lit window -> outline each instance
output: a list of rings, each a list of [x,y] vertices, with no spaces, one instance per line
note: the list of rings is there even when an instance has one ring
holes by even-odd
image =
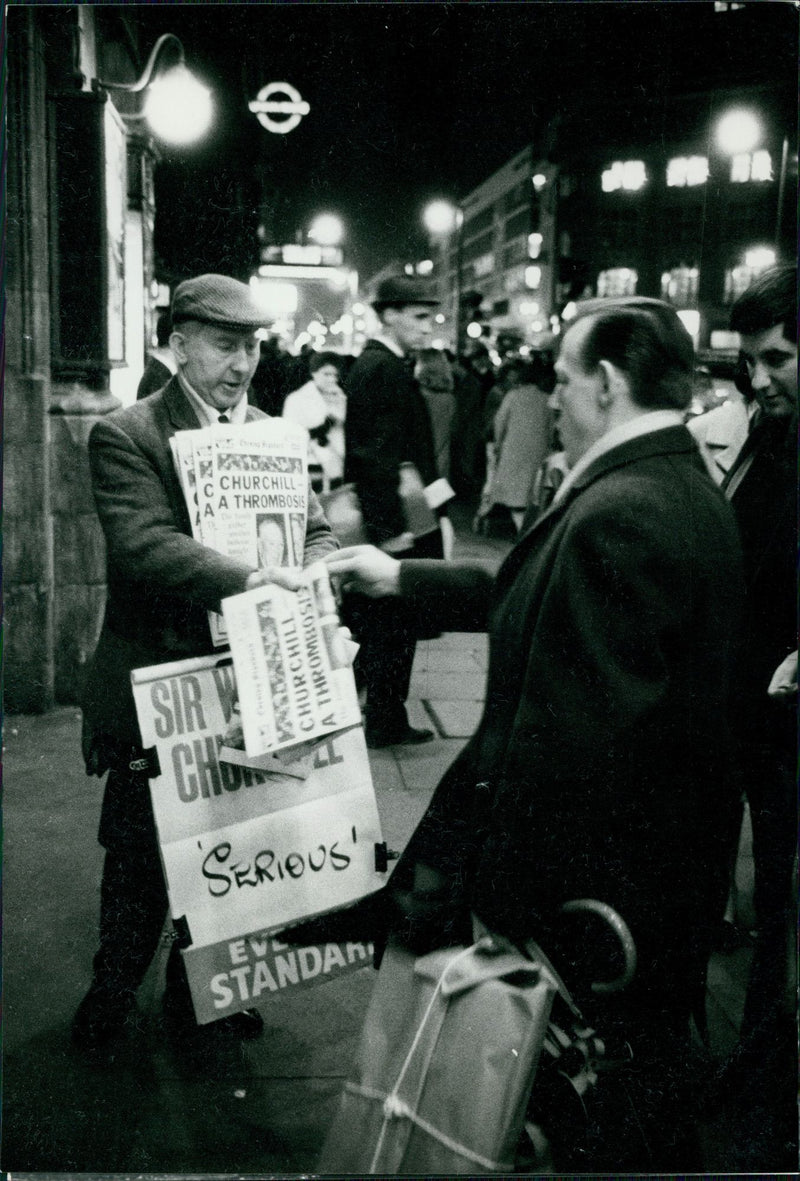
[[[693,156],[689,157],[675,157],[668,162],[666,183],[668,187],[679,187],[699,185],[705,183],[708,177],[708,159],[703,156]]]
[[[765,150],[760,150],[753,153],[752,157],[751,174],[751,179],[755,181],[769,181],[773,179],[772,168],[772,161],[769,151]]]
[[[528,235],[528,253],[530,258],[533,259],[538,258],[543,244],[543,235],[540,233],[532,233]]]
[[[745,252],[743,261],[725,271],[724,297],[725,303],[732,303],[744,293],[757,275],[775,265],[776,259],[776,252],[770,247],[751,247]]]
[[[541,282],[542,272],[540,266],[529,266],[525,268],[525,286],[534,290],[538,288]]]
[[[539,302],[531,300],[524,300],[520,302],[519,309],[519,314],[524,317],[530,317],[537,316],[541,310]]]
[[[732,182],[741,183],[752,181],[771,181],[773,177],[771,156],[768,150],[759,150],[752,153],[739,153],[732,157],[730,178]]]
[[[696,342],[700,328],[700,311],[684,309],[677,312],[679,318],[688,332]]]
[[[630,191],[636,191],[642,188],[648,179],[644,162],[637,160],[630,161],[614,161],[609,168],[603,171],[601,178],[601,184],[603,192],[612,192],[621,188]]]
[[[624,296],[635,295],[638,279],[638,271],[623,267],[605,270],[598,275],[597,288],[597,296],[603,298],[607,297],[612,298]]]
[[[699,276],[698,268],[681,265],[663,273],[661,277],[661,298],[679,308],[691,308],[697,304]]]

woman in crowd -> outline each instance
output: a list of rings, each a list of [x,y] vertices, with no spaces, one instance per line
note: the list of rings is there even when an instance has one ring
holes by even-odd
[[[283,405],[282,416],[306,428],[309,434],[309,469],[314,490],[326,492],[340,485],[343,477],[345,446],[344,424],[346,415],[346,397],[339,385],[339,356],[331,352],[313,353],[309,359],[310,378],[305,384],[288,395]]]

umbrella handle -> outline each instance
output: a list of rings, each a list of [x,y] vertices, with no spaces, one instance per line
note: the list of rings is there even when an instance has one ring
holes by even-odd
[[[592,991],[598,995],[609,995],[620,991],[629,985],[635,973],[637,964],[637,954],[635,944],[629,928],[623,919],[611,906],[596,899],[587,898],[568,901],[561,908],[562,913],[592,912],[604,919],[618,937],[624,956],[624,969],[618,977],[610,981],[593,982],[591,986]]]

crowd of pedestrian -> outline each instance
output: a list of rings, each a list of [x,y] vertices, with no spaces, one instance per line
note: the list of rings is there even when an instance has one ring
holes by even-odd
[[[435,297],[423,282],[400,275],[381,282],[372,301],[380,329],[357,358],[309,350],[294,358],[255,335],[263,320],[243,286],[213,275],[177,288],[170,341],[178,370],[157,393],[95,427],[90,446],[95,494],[109,549],[109,606],[85,704],[87,768],[109,774],[100,838],[107,849],[96,973],[73,1030],[85,1045],[106,1040],[128,1018],[167,906],[145,784],[129,766],[137,744],[126,676],[131,667],[201,654],[206,609],[265,575],[213,556],[192,538],[177,503],[168,445],[172,430],[231,415],[282,414],[308,431],[310,478],[306,562],[323,555],[340,586],[343,616],[360,644],[356,675],[364,693],[365,734],[371,748],[431,742],[433,732],[412,727],[405,709],[416,642],[442,630],[490,630],[491,642],[485,709],[479,728],[440,785],[392,878],[373,928],[356,934],[424,950],[471,941],[474,923],[520,944],[532,935],[553,949],[578,994],[585,969],[603,975],[600,936],[565,925],[561,910],[572,898],[599,898],[623,916],[638,949],[637,977],[625,992],[592,1004],[593,1017],[632,1048],[635,1067],[622,1088],[605,1090],[561,1167],[602,1171],[703,1171],[693,1120],[690,1021],[702,1037],[706,968],[723,926],[745,799],[755,836],[755,955],[739,1049],[717,1082],[739,1086],[745,1122],[769,1099],[770,1111],[753,1130],[782,1163],[796,1140],[792,931],[796,916],[795,806],[797,317],[794,267],[763,274],[735,304],[730,327],[741,336],[740,402],[692,419],[694,352],[690,337],[669,304],[642,298],[584,301],[556,346],[496,364],[480,340],[459,358],[430,346]],[[432,504],[424,527],[413,526],[403,492],[410,465],[426,488],[447,480],[481,532],[502,519],[515,543],[494,582],[484,570],[454,562],[446,497]],[[336,550],[315,493],[332,494],[344,481],[355,488],[369,545]],[[132,900],[129,861],[153,860],[147,896]],[[173,1008],[185,1013],[189,998],[176,960],[169,975]],[[144,487],[138,453],[161,456]],[[246,1013],[232,1023],[247,1037],[259,1023]],[[238,353],[222,355],[220,332]]]

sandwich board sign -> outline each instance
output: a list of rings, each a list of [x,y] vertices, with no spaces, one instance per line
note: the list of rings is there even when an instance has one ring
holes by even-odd
[[[253,1005],[263,994],[308,986],[358,968],[370,961],[369,948],[360,944],[333,944],[289,950],[280,942],[277,933],[307,918],[338,909],[382,888],[386,876],[376,868],[376,852],[385,849],[362,727],[355,726],[327,736],[301,750],[263,756],[256,766],[243,755],[239,764],[220,757],[235,708],[236,687],[231,658],[213,655],[133,671],[132,682],[142,741],[149,764],[150,788],[172,919],[179,933],[197,1019],[201,1025]]]

